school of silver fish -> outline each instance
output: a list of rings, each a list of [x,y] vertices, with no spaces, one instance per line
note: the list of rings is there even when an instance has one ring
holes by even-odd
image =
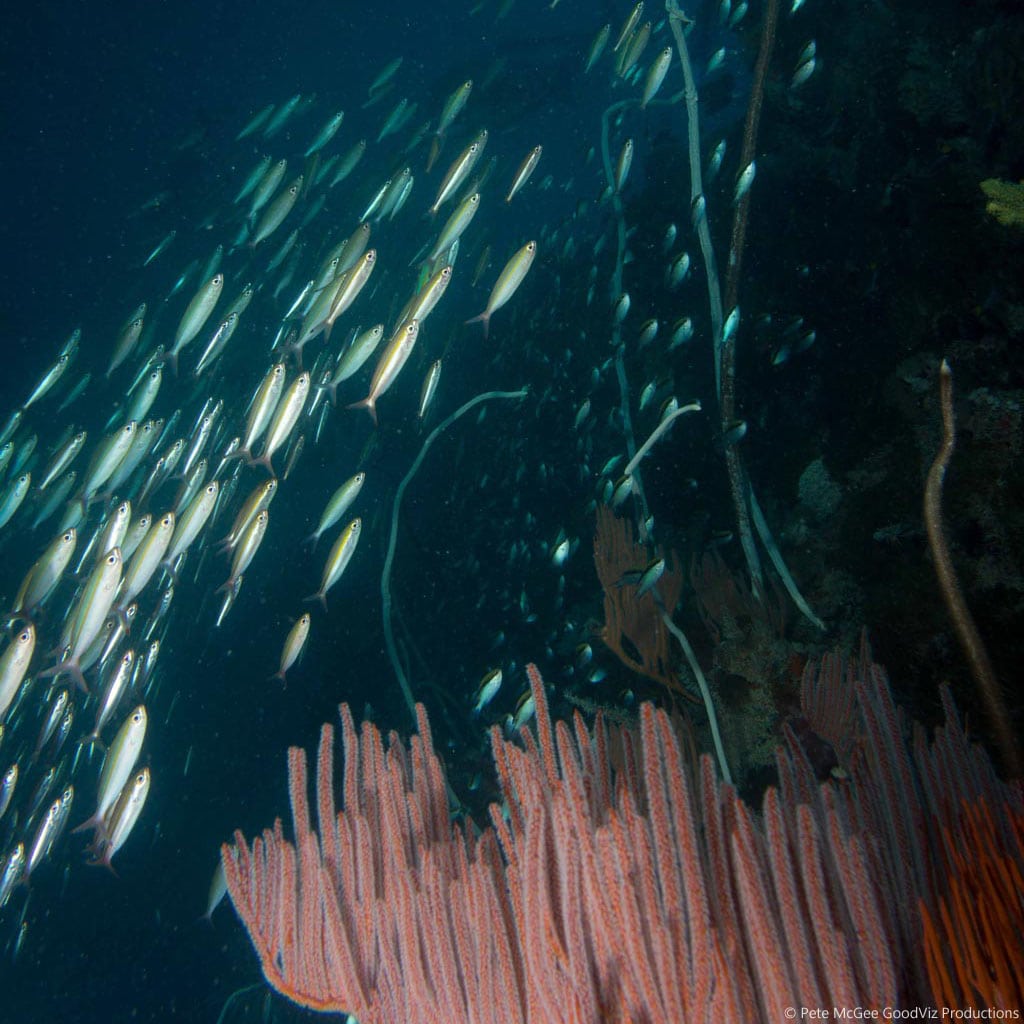
[[[559,295],[596,310],[595,323],[621,324],[632,368],[645,378],[636,388],[633,414],[644,437],[678,412],[675,354],[702,336],[698,289],[689,311],[682,295],[691,276],[686,209],[676,224],[643,225],[655,242],[664,277],[643,282],[646,310],[624,290],[611,294],[612,196],[628,194],[645,146],[644,118],[660,105],[682,110],[682,80],[663,13],[645,20],[642,2],[623,12],[622,26],[603,25],[579,60],[578,74],[622,107],[611,123],[613,167],[609,181],[601,167],[598,123],[572,174],[543,177],[545,138],[524,152],[505,145],[502,124],[484,124],[488,108],[473,80],[442,96],[403,96],[402,58],[385,66],[365,90],[321,100],[299,94],[265,106],[236,131],[230,164],[241,168],[202,218],[140,243],[136,264],[148,294],[129,294],[108,337],[83,325],[55,343],[34,339],[40,369],[15,408],[0,411],[0,600],[8,631],[0,646],[0,925],[16,950],[26,940],[28,893],[42,866],[82,855],[73,833],[88,832],[90,862],[108,867],[146,819],[150,783],[159,794],[166,766],[149,762],[147,739],[169,712],[161,655],[181,618],[202,612],[216,630],[252,587],[274,583],[275,562],[260,554],[268,537],[308,570],[310,607],[274,609],[293,626],[265,650],[268,677],[293,687],[304,651],[333,615],[344,615],[343,577],[386,502],[357,447],[334,450],[319,493],[294,492],[288,482],[303,451],[336,444],[336,425],[351,433],[416,426],[471,396],[453,370],[465,345],[492,349],[495,386],[530,384],[529,410],[553,446],[572,451],[578,478],[564,482],[580,516],[597,501],[619,506],[631,496],[611,354],[587,366],[573,356],[581,326],[558,321]],[[512,499],[493,530],[490,557],[511,568],[530,563],[547,566],[554,609],[562,609],[565,575],[580,541],[522,497],[550,482],[552,465],[525,454],[526,440],[514,431],[504,437],[518,459]],[[466,716],[483,716],[521,664],[500,633]],[[567,643],[581,678],[600,681],[582,623],[564,618],[546,632],[548,650]],[[778,365],[812,345],[815,333],[801,321],[784,326],[772,362]],[[536,623],[538,596],[511,585],[499,595],[511,620]],[[735,31],[747,9],[722,0],[709,16]],[[803,52],[791,86],[805,88],[816,61],[813,42]],[[728,161],[725,141],[708,140],[708,180]],[[563,216],[537,218],[531,197],[542,190]],[[735,198],[755,185],[754,163],[735,170]],[[306,523],[306,545],[275,530],[277,521]],[[663,564],[636,567],[640,587],[654,586]],[[507,716],[514,727],[532,713],[528,699]],[[525,338],[546,337],[546,348],[524,356]],[[518,358],[531,380],[509,379]]]

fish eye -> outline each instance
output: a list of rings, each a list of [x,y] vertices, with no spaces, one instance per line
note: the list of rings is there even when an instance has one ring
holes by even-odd
[[[141,721],[143,716],[141,711],[137,711],[133,713],[132,719],[135,724]]]
[[[19,636],[18,641],[20,643],[26,643],[30,641],[32,637],[31,630],[25,628]]]
[[[63,535],[62,540],[66,543],[71,542],[74,538],[73,531],[69,530]]]
[[[162,526],[167,526],[171,525],[172,521],[173,521],[170,512],[163,517],[162,522]]]
[[[215,483],[212,483],[207,486],[206,491],[207,494],[211,494],[216,492],[216,487]]]

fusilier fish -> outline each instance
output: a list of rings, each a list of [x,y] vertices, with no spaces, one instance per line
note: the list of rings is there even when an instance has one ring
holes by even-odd
[[[135,518],[129,526],[121,545],[122,557],[127,564],[148,533],[153,519],[152,514],[147,512]]]
[[[337,111],[323,126],[313,141],[304,153],[304,157],[309,157],[320,150],[332,139],[339,129],[344,118],[344,111]]]
[[[236,141],[240,141],[259,130],[267,121],[273,112],[275,107],[275,103],[270,103],[263,108],[249,120],[236,137]]]
[[[443,227],[434,246],[427,257],[428,261],[434,260],[449,249],[458,240],[469,225],[479,209],[481,196],[480,192],[475,192],[462,200]]]
[[[334,323],[352,304],[366,285],[376,265],[377,254],[375,249],[370,249],[362,257],[355,266],[348,270],[334,295],[329,312],[324,323],[324,329],[328,340]]]
[[[332,547],[326,561],[319,590],[305,599],[308,601],[315,600],[320,602],[325,612],[327,611],[326,595],[345,571],[355,552],[361,532],[361,518],[355,518],[341,533]]]
[[[1,724],[15,697],[29,666],[35,649],[36,635],[34,626],[29,622],[10,642],[0,659],[0,722]]]
[[[329,187],[334,187],[350,175],[365,153],[367,144],[366,140],[362,139],[353,146],[340,161],[332,179]]]
[[[39,491],[43,491],[66,470],[83,448],[87,437],[87,432],[83,430],[76,433],[55,452],[45,470],[39,485]]]
[[[112,716],[122,696],[126,691],[131,679],[135,662],[135,653],[133,649],[127,649],[104,682],[100,699],[96,711],[96,715],[92,731],[79,742],[83,745],[102,742],[99,735]]]
[[[542,154],[542,148],[539,144],[533,148],[523,161],[518,169],[506,198],[505,202],[510,203],[513,197],[521,190],[535,170]]]
[[[241,507],[228,534],[220,543],[220,551],[232,550],[238,543],[242,535],[249,525],[261,511],[269,507],[277,492],[278,486],[278,480],[272,477],[253,489]]]
[[[632,35],[636,27],[643,12],[644,6],[643,0],[640,0],[635,6],[623,24],[621,28],[613,48],[613,52],[617,52]]]
[[[235,332],[239,321],[239,311],[232,310],[220,324],[211,337],[198,362],[194,371],[194,376],[199,377],[221,354]]]
[[[0,873],[0,909],[6,905],[15,886],[20,880],[26,861],[26,855],[24,842],[19,842],[10,852],[3,864],[3,869]]]
[[[62,505],[75,488],[77,473],[74,469],[63,476],[49,492],[46,501],[41,505],[30,527],[34,529],[51,518],[61,504]],[[81,504],[77,501],[67,504],[60,531],[76,526],[83,517]]]
[[[414,348],[419,332],[419,321],[414,319],[399,328],[393,336],[377,364],[371,381],[369,393],[366,398],[358,402],[350,404],[347,408],[365,408],[370,414],[375,426],[377,425],[376,403],[391,386],[407,362]]]
[[[304,372],[292,382],[281,400],[270,424],[266,443],[260,457],[251,460],[251,465],[263,465],[273,477],[274,472],[271,460],[274,454],[288,438],[300,415],[309,392],[310,376],[308,372]]]
[[[177,234],[176,230],[171,229],[150,253],[143,262],[143,267],[147,266],[155,260],[166,251],[173,242]]]
[[[403,63],[404,58],[400,56],[391,60],[378,74],[369,87],[368,93],[373,94],[388,84]]]
[[[445,292],[452,278],[453,269],[451,265],[445,265],[436,272],[417,294],[413,296],[398,318],[398,324],[405,324],[412,320],[418,320],[421,326],[436,306]]]
[[[399,102],[392,110],[384,122],[377,138],[378,143],[388,136],[397,132],[403,124],[405,124],[410,115],[409,110],[408,98],[402,98]]]
[[[31,406],[44,397],[57,384],[68,368],[78,345],[62,352],[52,367],[45,373],[22,406],[22,410],[28,410]]]
[[[357,373],[377,348],[383,336],[384,324],[376,324],[371,328],[357,335],[345,350],[327,387],[333,404],[335,397],[335,392],[337,385]]]
[[[482,130],[475,139],[456,159],[451,165],[441,183],[434,203],[430,208],[430,213],[432,217],[448,199],[452,198],[466,180],[480,157],[486,144],[488,134],[486,130]]]
[[[249,222],[254,222],[257,214],[266,204],[282,182],[287,171],[287,160],[282,159],[268,169],[263,178],[255,188],[248,216]]]
[[[671,65],[673,53],[671,47],[665,47],[651,64],[645,82],[641,102],[641,109],[644,109],[659,91]]]
[[[442,366],[442,360],[438,359],[433,363],[424,379],[421,391],[418,415],[419,420],[423,420],[434,398],[439,384]]]
[[[166,357],[174,372],[177,372],[178,359],[181,352],[198,334],[212,313],[220,297],[224,284],[224,274],[218,273],[208,280],[199,290],[190,302],[178,325],[171,350]]]
[[[280,660],[279,669],[271,679],[280,680],[282,684],[286,685],[286,673],[294,664],[299,657],[308,639],[311,622],[311,616],[307,611],[294,624],[288,634],[284,643]]]
[[[140,543],[125,572],[118,598],[118,607],[123,610],[142,592],[163,560],[168,549],[176,527],[176,519],[173,512],[166,512],[156,523],[152,524],[144,539]]]
[[[253,447],[268,427],[273,417],[283,391],[286,378],[286,368],[284,363],[276,363],[268,372],[251,401],[246,429],[241,445],[236,453],[237,457],[250,459]]]
[[[121,543],[126,533],[131,520],[131,502],[126,500],[119,503],[112,513],[108,515],[101,528],[95,535],[95,545],[91,542],[85,553],[86,558],[90,553],[90,548],[94,547],[97,558],[115,548],[121,549]]]
[[[264,155],[249,174],[243,184],[234,201],[236,205],[251,194],[259,183],[266,175],[271,165],[272,158],[268,155]]]
[[[584,69],[584,73],[588,72],[602,55],[610,36],[611,27],[610,23],[605,23],[594,38],[589,49],[586,63]]]
[[[0,498],[0,528],[4,528],[20,507],[28,493],[31,485],[31,473],[24,473],[10,482]]]
[[[626,140],[620,152],[614,175],[614,190],[616,193],[621,192],[627,179],[632,164],[634,149],[634,143],[632,138]]]
[[[299,109],[303,101],[302,94],[295,94],[272,114],[263,131],[264,138],[268,139],[277,134]]]
[[[12,802],[19,775],[19,767],[16,761],[7,770],[0,781],[0,819],[1,821]],[[0,888],[0,908],[4,902],[2,888]]]
[[[157,367],[144,379],[131,395],[131,400],[126,412],[126,419],[144,423],[145,418],[157,397],[162,383],[162,368]]]
[[[170,570],[177,558],[189,548],[204,526],[212,513],[219,494],[219,481],[210,481],[196,496],[177,520],[166,556],[162,564],[166,569]]]
[[[279,194],[267,208],[254,230],[253,235],[248,244],[250,249],[254,248],[271,235],[281,225],[293,208],[301,195],[303,182],[303,176],[299,175],[283,192]]]
[[[45,816],[40,823],[30,846],[24,870],[24,876],[27,880],[36,867],[49,853],[56,838],[61,812],[61,800],[57,799],[50,806]]]
[[[104,817],[117,800],[125,784],[131,775],[140,754],[147,730],[148,718],[146,707],[140,704],[126,718],[119,729],[106,755],[100,777],[97,806],[93,815],[74,829],[75,833],[93,828],[101,838],[104,834]]]
[[[304,543],[311,545],[314,549],[320,537],[338,521],[352,505],[356,499],[365,481],[365,473],[358,472],[339,487],[330,498],[322,514],[316,530],[305,539]]]
[[[85,481],[82,485],[82,509],[86,508],[99,488],[110,479],[129,451],[138,429],[138,424],[133,420],[129,420],[123,427],[104,439],[99,445],[86,473]]]
[[[652,29],[651,22],[647,21],[632,34],[627,45],[622,50],[617,68],[617,72],[620,78],[626,79],[639,60],[648,44]]]
[[[112,607],[121,580],[123,563],[120,549],[115,547],[104,555],[95,566],[70,617],[67,646],[62,649],[62,655],[66,655],[57,665],[41,674],[44,678],[48,676],[58,677],[66,672],[71,674],[76,683],[84,692],[89,692],[82,673],[81,662],[87,650],[100,631]]]
[[[239,577],[243,575],[251,563],[263,540],[269,523],[269,512],[265,507],[256,516],[243,533],[234,549],[234,553],[229,578],[217,589],[216,593],[221,593],[233,590]]]
[[[68,566],[73,555],[77,541],[77,531],[72,527],[60,533],[51,543],[25,576],[11,611],[12,616],[19,614],[30,617],[57,585]]]
[[[89,864],[110,867],[112,858],[125,843],[141,814],[147,798],[150,787],[150,770],[148,766],[138,771],[131,780],[126,783],[116,802],[103,822],[104,838],[95,848],[96,858]]]
[[[537,241],[530,241],[511,258],[502,271],[492,290],[485,310],[480,314],[466,321],[467,324],[479,322],[483,324],[485,339],[488,335],[489,322],[492,315],[509,301],[521,284],[533,263],[537,249]]]

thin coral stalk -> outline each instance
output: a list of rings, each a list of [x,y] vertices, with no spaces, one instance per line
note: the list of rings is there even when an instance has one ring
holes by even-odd
[[[1024,775],[1024,764],[1006,705],[987,650],[965,600],[950,554],[943,525],[942,496],[944,477],[955,448],[955,420],[952,401],[952,371],[944,359],[940,369],[940,401],[943,423],[943,441],[929,471],[924,496],[924,518],[932,556],[941,591],[958,638],[968,661],[971,673],[984,701],[994,738],[1007,771],[1016,779]]]

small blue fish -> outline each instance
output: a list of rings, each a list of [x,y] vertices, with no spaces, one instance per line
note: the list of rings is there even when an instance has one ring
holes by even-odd
[[[501,686],[503,677],[502,670],[500,668],[491,670],[485,674],[475,694],[474,701],[473,716],[479,715],[488,704],[492,701],[499,691]]]
[[[635,570],[624,573],[616,583],[617,587],[632,585],[636,586],[636,597],[638,598],[649,592],[659,581],[665,570],[665,558],[658,558],[653,561],[643,570]]]

